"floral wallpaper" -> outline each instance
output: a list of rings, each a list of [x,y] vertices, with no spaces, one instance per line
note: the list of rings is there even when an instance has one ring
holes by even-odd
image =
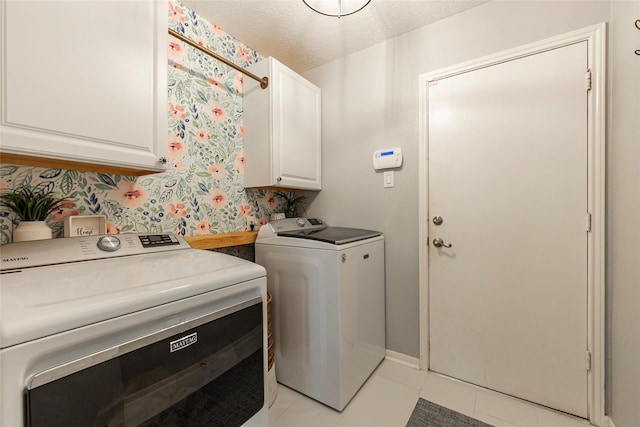
[[[66,199],[48,220],[55,237],[62,237],[64,216],[101,214],[107,217],[107,232],[112,234],[128,232],[170,232],[186,236],[247,230],[251,221],[258,226],[265,223],[272,211],[283,211],[279,200],[271,191],[243,189],[244,160],[243,155],[242,74],[170,36],[168,46],[168,127],[169,167],[167,172],[139,177],[0,164],[0,190],[10,189],[23,185],[49,190]],[[262,59],[257,53],[179,3],[171,0],[169,10],[169,27],[243,67]],[[18,223],[11,211],[0,207],[0,245],[11,242],[13,229]]]

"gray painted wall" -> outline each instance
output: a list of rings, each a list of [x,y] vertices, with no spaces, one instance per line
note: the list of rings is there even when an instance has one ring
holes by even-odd
[[[638,222],[640,215],[640,139],[637,125],[640,100],[640,58],[632,52],[640,46],[633,22],[640,17],[640,1],[577,1],[494,1],[309,71],[304,75],[323,89],[323,189],[312,202],[307,214],[325,219],[330,225],[349,226],[381,230],[386,236],[387,348],[413,357],[419,357],[418,243],[418,75],[480,57],[602,22],[609,22],[609,114],[607,231],[608,235],[607,270],[607,394],[608,408],[617,427],[640,427],[640,411],[636,402],[640,393],[640,287],[640,226]],[[384,189],[382,175],[373,171],[371,159],[374,149],[399,146],[404,150],[404,166],[395,173],[395,188]]]
[[[640,32],[634,27],[634,21],[640,18],[640,1],[623,1],[613,0],[611,4],[611,19],[609,51],[609,135],[607,151],[607,188],[608,194],[607,217],[607,368],[606,387],[608,408],[616,427],[640,427],[640,124],[640,57],[632,53],[640,47]]]

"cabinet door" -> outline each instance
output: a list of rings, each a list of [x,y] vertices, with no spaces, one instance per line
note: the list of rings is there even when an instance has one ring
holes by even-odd
[[[274,180],[282,187],[316,190],[321,190],[321,117],[321,107],[320,90],[309,82],[283,65],[274,61],[272,70],[274,123],[273,124],[273,150],[272,155]]]
[[[1,122],[2,152],[16,155],[151,170],[163,170],[158,158],[167,154],[166,50],[167,6],[166,1],[31,1],[2,1],[0,15],[5,38],[2,44],[2,99]]]

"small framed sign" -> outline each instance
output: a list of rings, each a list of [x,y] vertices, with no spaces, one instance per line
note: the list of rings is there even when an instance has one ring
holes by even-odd
[[[106,217],[103,215],[80,215],[76,216],[69,216],[64,218],[64,237],[75,237],[106,234]]]
[[[273,221],[284,219],[285,219],[285,213],[271,213],[270,216],[270,220]]]

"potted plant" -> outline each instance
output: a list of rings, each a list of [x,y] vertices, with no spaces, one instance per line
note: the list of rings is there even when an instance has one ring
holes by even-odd
[[[282,198],[285,202],[285,218],[291,218],[296,217],[306,212],[306,208],[305,203],[307,196],[299,195],[294,192],[288,192],[276,191],[275,193],[278,197]]]
[[[34,190],[25,186],[17,188],[4,193],[0,195],[0,200],[2,204],[12,210],[20,220],[18,226],[14,229],[13,236],[13,242],[33,240],[52,239],[52,232],[45,220],[57,207],[64,198],[56,198],[50,191],[38,190]]]

